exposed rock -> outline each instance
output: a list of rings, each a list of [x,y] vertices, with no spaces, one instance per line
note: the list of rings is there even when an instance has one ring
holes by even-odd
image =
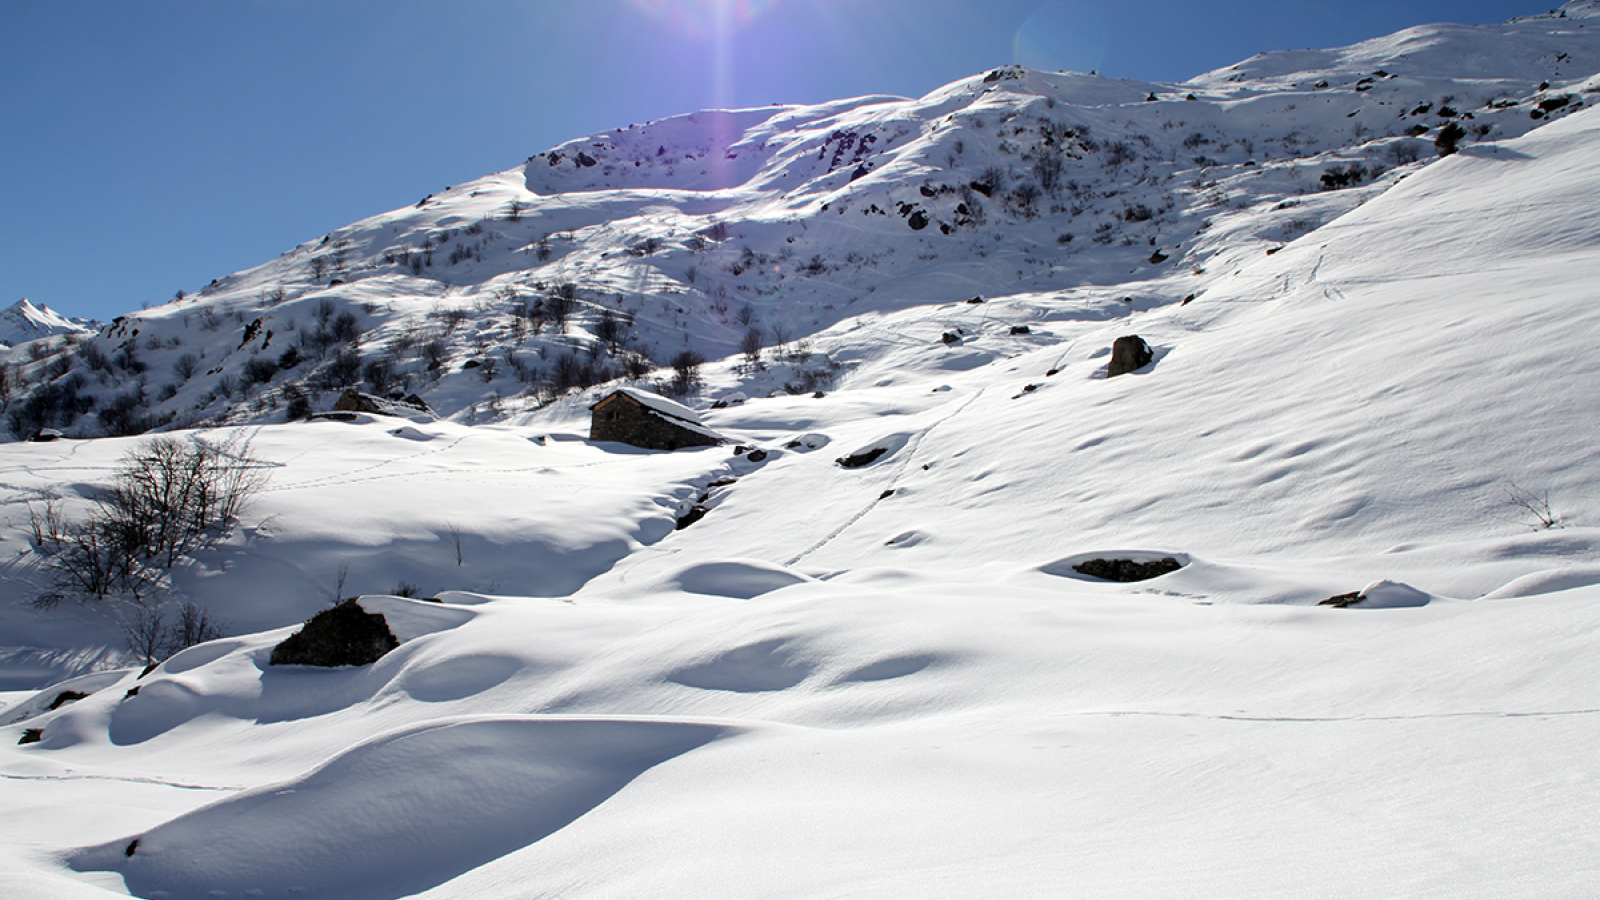
[[[1135,582],[1151,579],[1181,569],[1181,565],[1174,557],[1165,557],[1161,559],[1147,562],[1137,562],[1131,559],[1104,559],[1100,558],[1087,560],[1071,567],[1076,572],[1109,581],[1120,582]]]
[[[60,708],[61,706],[87,698],[89,694],[70,690],[62,692],[55,697],[47,709],[52,711]]]
[[[941,337],[942,342],[948,345],[956,343],[960,341],[961,337],[957,334],[953,332],[944,332]]]
[[[1012,335],[1022,335],[1031,334],[1031,328],[1027,325],[1015,325],[1010,328],[1009,333]]]
[[[42,741],[42,734],[43,728],[30,728],[24,730],[18,742],[18,745],[25,745]]]
[[[316,614],[297,632],[273,648],[270,660],[271,665],[307,665],[329,667],[368,665],[400,645],[383,616],[363,609],[354,597]]]
[[[1329,606],[1337,608],[1345,608],[1359,603],[1366,599],[1362,592],[1357,591],[1335,595],[1319,602],[1318,606]]]
[[[1116,339],[1112,348],[1111,360],[1108,364],[1107,373],[1108,378],[1135,371],[1149,364],[1153,359],[1153,351],[1143,339],[1135,335],[1127,335]]]
[[[837,459],[836,461],[842,468],[857,468],[866,466],[876,461],[889,451],[883,447],[879,447]]]
[[[675,530],[682,530],[699,521],[710,511],[706,505],[696,504],[686,513],[677,520]]]

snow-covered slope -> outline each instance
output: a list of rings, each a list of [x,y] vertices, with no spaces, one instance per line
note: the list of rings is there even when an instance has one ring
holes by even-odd
[[[1593,397],[1600,395],[1600,113],[1588,107],[1600,60],[1588,1],[1502,27],[1421,29],[1340,51],[1265,56],[1177,87],[1003,70],[910,102],[890,99],[686,117],[571,144],[509,172],[345,230],[347,270],[422,229],[460,226],[520,198],[516,219],[484,223],[485,256],[430,275],[348,270],[331,288],[304,279],[310,247],[221,283],[199,299],[123,319],[109,334],[207,352],[192,378],[220,378],[326,311],[355,313],[359,349],[437,328],[442,374],[416,386],[446,418],[365,415],[279,424],[245,408],[238,428],[174,432],[185,443],[247,433],[271,480],[226,538],[169,571],[163,603],[202,603],[233,636],[187,648],[151,671],[118,668],[127,601],[26,608],[50,578],[28,520],[47,498],[78,519],[138,437],[0,446],[1,577],[0,722],[0,895],[52,898],[972,897],[1588,896],[1600,886],[1592,805],[1600,728],[1592,687],[1600,673],[1600,473]],[[742,328],[786,323],[788,347],[709,362],[686,402],[733,445],[661,454],[585,440],[592,391],[485,402],[526,278],[585,310],[513,347],[536,367],[594,341],[600,301],[634,314],[634,340],[726,356]],[[272,647],[331,600],[354,594],[388,620],[401,645],[372,665],[331,670],[268,665]],[[1494,131],[1341,190],[1314,190],[1331,167],[1376,163],[1415,121],[1437,130],[1439,104]],[[1063,152],[1062,178],[1080,181],[1029,214],[983,177],[994,160],[1037,158],[1046,133]],[[1170,559],[1180,568],[1142,583],[1109,583],[1073,568],[1088,559]],[[1152,364],[1105,378],[1111,342],[1132,333],[1152,345]],[[962,184],[984,200],[986,220],[957,225]],[[1521,106],[1458,108],[1478,89]],[[1135,135],[1125,160],[1109,166],[1110,137]]]

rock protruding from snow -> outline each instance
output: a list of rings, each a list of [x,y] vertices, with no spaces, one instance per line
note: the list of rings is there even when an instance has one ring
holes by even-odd
[[[365,611],[354,598],[315,614],[301,629],[274,648],[270,660],[271,665],[306,665],[330,667],[368,665],[399,646],[399,642],[389,628],[383,615]]]
[[[1147,342],[1137,335],[1127,335],[1116,339],[1112,348],[1111,358],[1107,368],[1107,378],[1133,372],[1149,364],[1153,359],[1153,352]]]
[[[1115,582],[1134,582],[1148,580],[1180,569],[1183,565],[1175,558],[1169,556],[1154,560],[1144,561],[1122,558],[1114,559],[1094,558],[1072,566],[1073,570],[1092,577]]]

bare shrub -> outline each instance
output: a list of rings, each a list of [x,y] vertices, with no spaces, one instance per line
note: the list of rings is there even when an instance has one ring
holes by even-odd
[[[681,397],[686,396],[701,384],[700,367],[706,361],[703,355],[694,350],[686,349],[675,355],[669,363],[675,372],[668,386],[670,394]]]
[[[1510,514],[1506,517],[1529,526],[1535,531],[1556,529],[1562,527],[1561,517],[1551,506],[1548,491],[1536,492],[1525,488],[1513,481],[1506,481],[1503,487],[1504,495],[1500,505]]]
[[[159,577],[160,572],[216,538],[267,482],[268,473],[251,449],[251,439],[238,431],[217,445],[162,436],[146,440],[123,458],[111,487],[95,499],[88,519],[69,523],[53,518],[49,503],[39,517],[42,541],[56,548],[47,566],[55,576],[55,590],[40,598],[40,605],[52,605],[63,596],[77,596],[80,600],[101,599],[114,592],[124,592],[138,599],[144,597]]]

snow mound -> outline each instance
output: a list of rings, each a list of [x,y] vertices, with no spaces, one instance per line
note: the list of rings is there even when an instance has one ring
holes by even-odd
[[[365,611],[383,616],[391,632],[400,642],[404,643],[425,635],[454,628],[474,618],[473,612],[437,603],[394,596],[368,596],[359,598],[358,603]]]
[[[1362,589],[1360,593],[1363,599],[1349,608],[1361,609],[1398,608],[1409,608],[1425,606],[1432,600],[1430,595],[1407,584],[1384,579],[1375,582]]]
[[[670,674],[667,680],[677,684],[709,691],[723,691],[735,693],[763,693],[781,691],[798,686],[813,674],[813,666],[798,656],[794,645],[786,639],[778,638],[749,644],[726,651],[704,662],[683,667]]]
[[[661,581],[660,587],[693,593],[747,600],[778,589],[814,580],[808,577],[779,565],[757,560],[710,560],[686,566]]]
[[[726,734],[726,727],[703,723],[590,719],[561,720],[503,717],[429,722],[371,740],[346,751],[303,777],[251,790],[188,813],[136,837],[81,850],[70,859],[77,871],[119,871],[135,896],[203,900],[220,896],[272,898],[334,897],[357,900],[400,897],[431,888],[476,867],[545,838],[605,801],[651,768]]]
[[[1483,599],[1504,599],[1552,593],[1600,584],[1600,566],[1571,566],[1531,573],[1517,578],[1485,595]]]

